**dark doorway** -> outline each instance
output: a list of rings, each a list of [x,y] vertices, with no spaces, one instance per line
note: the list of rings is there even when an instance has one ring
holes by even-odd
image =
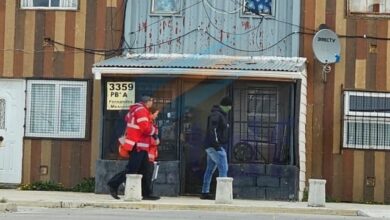
[[[203,180],[203,175],[206,163],[206,155],[204,149],[203,142],[206,126],[207,118],[212,106],[219,103],[221,99],[228,91],[230,80],[189,80],[187,81],[183,81],[182,88],[183,93],[182,98],[182,113],[180,143],[182,151],[182,165],[181,169],[184,180],[182,183],[182,193],[187,195],[200,194]]]

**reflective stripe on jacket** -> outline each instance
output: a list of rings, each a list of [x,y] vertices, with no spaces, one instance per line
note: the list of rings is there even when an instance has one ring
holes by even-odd
[[[123,146],[126,151],[131,151],[137,142],[137,148],[140,147],[140,149],[145,148],[145,147],[140,140],[151,136],[157,133],[157,129],[153,125],[150,119],[150,113],[144,104],[140,103],[135,103],[137,104],[131,105],[128,113],[125,118],[127,123],[126,134],[125,144]]]

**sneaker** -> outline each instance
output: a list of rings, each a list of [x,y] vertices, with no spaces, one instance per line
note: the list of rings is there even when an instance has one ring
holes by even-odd
[[[200,199],[205,200],[214,200],[214,196],[212,194],[208,193],[202,193],[200,197]]]
[[[158,200],[161,198],[158,196],[154,196],[150,195],[149,196],[145,196],[144,195],[143,200]]]
[[[115,199],[119,200],[121,198],[118,196],[117,189],[116,189],[113,187],[109,186],[110,195]]]

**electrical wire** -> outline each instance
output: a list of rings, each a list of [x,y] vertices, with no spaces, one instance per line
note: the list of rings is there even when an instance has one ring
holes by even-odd
[[[163,41],[159,43],[154,43],[147,45],[146,45],[142,47],[138,47],[126,48],[127,49],[143,49],[147,48],[160,46],[164,44],[171,43],[171,42],[185,37],[195,32],[201,30],[197,28],[195,29],[194,29],[184,34],[174,38],[164,41]]]
[[[211,38],[224,46],[237,51],[246,52],[261,52],[267,50],[268,50],[274,47],[280,43],[284,40],[295,34],[299,34],[302,32],[292,32],[288,34],[284,37],[279,40],[275,43],[265,48],[264,48],[257,50],[247,50],[234,47],[225,43],[221,41],[211,34],[209,32],[205,31],[206,34]]]
[[[289,37],[295,34],[314,35],[316,32],[316,30],[310,28],[304,27],[288,22],[279,20],[273,17],[261,15],[261,20],[258,25],[254,28],[245,32],[241,33],[234,33],[225,31],[214,24],[204,5],[204,0],[201,0],[179,11],[182,12],[203,2],[203,8],[211,25],[218,30],[226,34],[241,35],[247,34],[254,30],[258,30],[264,19],[268,20],[272,20],[283,23],[288,25],[297,27],[302,30],[308,30],[311,32],[298,31],[292,32],[288,34],[273,44],[264,48],[259,48],[262,46],[258,44],[259,50],[247,50],[235,47],[230,45],[223,42],[206,30],[200,28],[194,29],[184,34],[168,40],[162,41],[158,43],[153,43],[139,47],[133,47],[138,37],[134,39],[134,40],[131,46],[126,41],[124,35],[124,30],[125,22],[122,23],[122,36],[120,44],[117,49],[94,49],[77,47],[58,42],[53,40],[49,38],[45,38],[45,42],[49,43],[63,46],[67,48],[79,51],[84,53],[100,55],[105,56],[110,56],[115,54],[125,49],[132,50],[143,49],[147,48],[160,46],[185,37],[197,31],[202,30],[206,34],[212,39],[216,41],[222,45],[229,48],[233,50],[245,52],[259,52],[264,51],[270,49],[274,47]],[[371,36],[367,35],[339,35],[340,38],[355,39],[360,39],[383,40],[388,41],[390,38],[378,37]],[[137,31],[130,32],[130,34],[134,34],[141,31],[146,28],[168,18],[165,17],[161,19],[148,25]],[[122,4],[125,5],[124,10],[124,16],[126,16],[126,8],[129,0],[127,0]],[[12,50],[15,51],[21,51],[27,53],[29,52],[22,50]],[[46,52],[44,51],[34,51],[30,53],[41,52]],[[256,36],[258,38],[258,31]],[[233,1],[237,3],[235,0],[230,0]],[[118,15],[117,13],[115,17]]]
[[[210,4],[209,0],[203,0],[202,3],[205,4],[204,2],[206,2],[206,3],[210,8],[214,10],[218,13],[223,14],[234,14],[238,13],[241,9],[241,7],[237,8],[239,9],[234,9],[234,10],[230,12],[220,9],[219,9],[215,7]]]

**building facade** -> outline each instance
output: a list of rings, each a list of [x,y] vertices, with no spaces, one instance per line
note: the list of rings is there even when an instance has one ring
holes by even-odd
[[[322,178],[327,180],[326,187],[327,197],[337,201],[368,202],[389,203],[390,199],[390,157],[389,148],[390,132],[388,122],[390,97],[389,30],[390,1],[354,1],[350,0],[340,1],[331,0],[323,1],[312,1],[304,0],[302,4],[302,25],[308,33],[303,35],[301,42],[301,56],[308,58],[308,108],[306,133],[307,141],[307,178]],[[323,65],[314,58],[312,50],[312,30],[317,30],[321,24],[325,24],[339,35],[341,47],[341,61],[333,65],[325,83],[322,74]]]
[[[133,103],[141,93],[149,92],[157,97],[157,107],[163,110],[158,122],[163,142],[160,147],[161,171],[155,189],[163,195],[190,195],[199,193],[205,159],[202,143],[208,110],[224,95],[231,95],[235,102],[230,118],[233,130],[228,148],[230,176],[234,176],[234,194],[239,198],[272,199],[301,199],[308,178],[327,179],[326,190],[328,198],[338,201],[389,203],[390,199],[389,142],[389,96],[390,75],[388,58],[389,50],[389,13],[390,4],[388,0],[329,0],[325,1],[291,0],[234,1],[191,0],[64,0],[2,0],[0,4],[0,183],[13,185],[50,180],[71,187],[88,177],[96,177],[96,193],[107,192],[105,181],[127,162],[118,159],[116,152],[116,139],[123,131],[122,115],[127,111],[122,103]],[[315,58],[312,49],[313,36],[320,28],[321,23],[338,34],[341,44],[340,62],[329,65],[331,71],[324,77],[322,64]],[[123,94],[129,95],[130,99],[123,99]]]
[[[171,196],[200,194],[206,159],[203,143],[208,113],[213,105],[218,103],[223,96],[228,95],[233,98],[234,106],[229,118],[231,122],[231,138],[227,148],[229,165],[229,176],[233,177],[234,197],[239,198],[295,200],[302,198],[305,181],[306,66],[304,58],[298,58],[299,40],[299,29],[296,24],[300,22],[300,1],[209,1],[153,0],[146,1],[128,0],[125,16],[123,54],[94,64],[93,71],[95,77],[94,90],[100,94],[101,144],[101,154],[96,166],[96,193],[108,192],[106,183],[109,178],[125,166],[126,161],[118,160],[117,149],[117,138],[123,134],[124,126],[123,115],[127,112],[129,104],[137,101],[140,95],[146,93],[151,94],[157,99],[155,104],[161,111],[158,121],[161,143],[159,147],[160,173],[154,187],[157,194]],[[243,5],[253,5],[252,10]]]
[[[91,67],[94,63],[104,59],[114,53],[120,44],[124,7],[123,0],[70,0],[66,1],[4,0],[0,2],[0,134],[2,138],[0,150],[0,183],[14,185],[39,181],[50,181],[61,183],[66,187],[72,187],[86,178],[93,177],[95,172],[95,164],[99,154],[99,139],[92,128],[97,127],[98,115],[94,113],[93,86]]]

